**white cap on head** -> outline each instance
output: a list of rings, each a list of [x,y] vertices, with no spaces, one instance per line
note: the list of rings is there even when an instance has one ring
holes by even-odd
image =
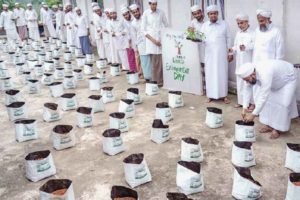
[[[2,4],[2,7],[6,7],[7,9],[8,5],[6,4]]]
[[[113,13],[117,11],[116,10],[115,8],[110,8],[109,11],[109,13]]]
[[[195,12],[202,9],[201,8],[199,5],[193,5],[191,8],[191,12]]]
[[[65,4],[65,7],[73,5],[69,2]]]
[[[48,8],[48,5],[46,4],[44,4],[43,7]]]
[[[59,4],[58,7],[63,8],[63,5],[61,4]]]
[[[129,10],[127,7],[122,7],[121,9],[121,13],[124,14],[130,11]]]
[[[139,8],[139,6],[137,4],[133,4],[129,6],[130,11],[131,10],[135,10]]]
[[[95,11],[101,9],[98,5],[93,7],[93,11]]]
[[[77,11],[81,9],[79,7],[75,7],[74,10]]]
[[[43,2],[42,1],[41,5],[45,5],[47,3]]]
[[[256,14],[262,16],[266,18],[271,18],[272,16],[272,11],[265,9],[257,9]]]
[[[53,5],[52,8],[58,8],[58,6],[57,5]]]
[[[16,1],[15,5],[19,5],[18,1],[17,3]]]
[[[249,16],[246,14],[240,14],[242,13],[236,15],[236,20],[247,21],[249,21]]]
[[[242,65],[241,65],[237,71],[236,74],[238,76],[241,78],[245,78],[249,76],[254,72],[255,68],[254,64],[252,63],[246,63]]]
[[[218,6],[213,4],[209,6],[208,6],[206,10],[207,10],[207,13],[211,12],[215,12],[218,11]]]
[[[91,5],[92,7],[97,6],[98,6],[98,3],[94,2],[92,2]]]
[[[104,11],[105,12],[109,12],[109,8],[105,8]]]
[[[28,3],[27,6],[28,7],[32,6],[32,4],[30,3]]]
[[[157,0],[148,0],[149,3],[157,3]]]

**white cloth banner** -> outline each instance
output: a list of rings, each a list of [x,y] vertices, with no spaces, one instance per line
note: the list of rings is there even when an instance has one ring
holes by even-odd
[[[163,34],[162,39],[163,70],[164,82],[164,88],[171,90],[175,90],[195,94],[202,95],[202,78],[201,74],[199,46],[198,43],[187,40],[184,32],[180,31],[175,31],[170,29],[166,29]]]

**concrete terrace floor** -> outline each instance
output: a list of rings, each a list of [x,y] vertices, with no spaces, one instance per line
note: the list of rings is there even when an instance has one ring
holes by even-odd
[[[52,98],[49,89],[43,85],[41,95],[28,95],[26,88],[21,83],[21,77],[16,77],[12,65],[8,65],[16,87],[20,90],[28,108],[29,118],[37,119],[37,127],[40,139],[21,143],[15,142],[14,124],[8,121],[8,116],[4,103],[4,93],[1,91],[0,120],[0,200],[25,200],[38,199],[40,186],[50,179],[55,178],[67,178],[72,180],[76,199],[81,200],[110,200],[110,190],[112,185],[127,185],[125,181],[122,159],[133,153],[144,153],[147,163],[152,175],[152,182],[143,185],[135,188],[138,192],[140,200],[159,200],[166,199],[166,192],[179,192],[176,186],[176,165],[180,158],[180,146],[181,138],[190,136],[199,139],[204,153],[204,161],[201,165],[203,171],[205,188],[204,192],[189,196],[195,200],[223,200],[232,199],[231,192],[233,180],[233,167],[231,163],[231,149],[234,138],[234,125],[236,120],[240,118],[241,110],[233,108],[236,96],[230,96],[232,103],[228,106],[221,102],[205,103],[206,97],[187,94],[183,94],[185,106],[177,109],[172,109],[174,120],[170,122],[171,139],[167,142],[162,144],[155,144],[150,139],[150,128],[155,115],[155,107],[156,103],[168,100],[168,91],[163,88],[158,96],[148,96],[144,95],[145,85],[141,84],[137,85],[142,95],[144,103],[136,106],[136,116],[129,120],[129,132],[122,134],[126,151],[115,156],[108,156],[103,153],[101,143],[103,131],[108,128],[109,114],[118,110],[119,99],[126,97],[126,89],[133,86],[128,85],[124,73],[119,77],[109,77],[109,82],[104,86],[115,86],[116,101],[105,105],[105,112],[94,114],[94,127],[81,129],[76,127],[76,111],[63,111],[63,119],[57,122],[47,123],[42,121],[43,103],[48,102],[59,102],[59,98]],[[276,140],[270,140],[267,134],[257,134],[257,140],[253,146],[257,165],[251,169],[253,177],[263,185],[263,195],[262,200],[281,200],[285,198],[288,176],[291,171],[284,167],[286,148],[286,142],[300,142],[300,122],[299,118],[293,121],[291,131]],[[56,175],[36,183],[28,181],[25,177],[25,156],[30,152],[47,149],[51,150],[57,170]],[[69,124],[74,126],[78,144],[72,148],[60,151],[54,151],[50,137],[53,127],[58,124]],[[217,129],[209,129],[205,124],[206,106],[215,106],[223,109],[224,117],[224,127]],[[75,92],[80,106],[88,106],[88,96],[101,93],[89,91],[87,77],[84,81],[80,81],[76,90],[65,90],[65,92]],[[192,105],[196,109],[189,109]],[[7,56],[2,58],[7,60]]]

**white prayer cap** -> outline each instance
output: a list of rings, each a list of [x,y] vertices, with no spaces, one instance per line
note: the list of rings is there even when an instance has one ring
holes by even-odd
[[[191,8],[191,12],[195,12],[202,9],[201,8],[199,5],[193,5]]]
[[[45,5],[47,3],[43,2],[42,1],[41,5]]]
[[[65,7],[73,5],[69,2],[67,2],[66,4],[65,2]]]
[[[2,4],[2,7],[6,7],[7,9],[8,5],[6,4]]]
[[[218,11],[218,6],[213,4],[207,7],[207,13],[212,12]]]
[[[44,4],[43,7],[48,8],[48,5],[46,4]]]
[[[61,4],[59,4],[58,7],[63,8],[63,5]]]
[[[139,6],[137,4],[133,4],[129,6],[130,11],[131,10],[135,10],[139,8]]]
[[[116,10],[115,8],[110,8],[109,11],[109,13],[113,13],[117,11]]]
[[[98,5],[93,7],[93,11],[95,11],[101,9]]]
[[[238,76],[241,78],[245,78],[249,76],[254,72],[255,68],[253,63],[246,63],[242,65],[241,65],[237,71],[236,74]]]
[[[259,15],[260,15],[266,18],[271,18],[272,16],[272,11],[265,9],[257,9],[256,14]]]
[[[157,0],[148,0],[149,3],[157,3]]]
[[[127,7],[122,7],[121,9],[121,13],[124,14],[130,11],[129,10]]]
[[[30,3],[28,3],[27,6],[28,7],[32,6],[32,4]]]
[[[18,1],[17,3],[16,1],[15,5],[19,5]]]
[[[74,10],[77,11],[81,9],[79,7],[75,7]]]
[[[247,21],[249,21],[249,16],[246,14],[240,14],[242,13],[236,15],[236,20]]]
[[[57,5],[53,5],[52,8],[58,8],[58,6]]]
[[[98,6],[98,3],[94,2],[92,2],[91,5],[92,7],[97,6]]]
[[[109,8],[105,8],[104,11],[105,12],[109,12]]]

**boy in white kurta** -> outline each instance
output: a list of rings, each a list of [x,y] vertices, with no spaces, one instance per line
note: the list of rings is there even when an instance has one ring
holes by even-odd
[[[204,44],[205,46],[205,70],[206,88],[207,102],[210,102],[214,99],[223,99],[226,104],[230,103],[230,101],[227,97],[228,93],[228,62],[233,58],[228,56],[228,51],[231,46],[231,42],[230,33],[228,25],[225,21],[218,19],[218,8],[216,5],[212,5],[207,8],[207,13],[210,20],[204,23],[201,29],[205,36]]]
[[[93,9],[94,13],[93,14],[94,35],[95,40],[97,49],[98,55],[100,59],[104,59],[106,58],[105,54],[105,50],[103,41],[103,37],[104,31],[106,25],[105,23],[105,19],[103,15],[102,17],[102,12],[100,7],[98,6],[94,6]]]
[[[32,4],[27,4],[27,10],[25,12],[25,18],[27,22],[27,25],[29,33],[29,38],[35,41],[39,41],[40,39],[40,35],[38,27],[38,16],[36,12],[32,7]]]
[[[76,44],[77,44],[76,35],[75,19],[75,15],[72,10],[72,5],[68,3],[69,4],[66,4],[65,24],[66,30],[67,45],[68,47],[73,46]]]
[[[260,129],[261,133],[271,132],[271,139],[275,139],[279,137],[281,132],[285,132],[290,129],[291,121],[294,118],[298,116],[296,100],[297,74],[292,64],[282,60],[268,60],[255,63],[247,63],[241,66],[237,73],[237,75],[241,77],[247,83],[244,92],[244,99],[242,116],[245,121],[253,121],[255,117],[259,116],[259,119],[265,126]],[[251,114],[246,115],[246,110],[250,102],[253,86],[256,86],[258,95],[254,102],[256,106],[254,110]]]
[[[238,71],[240,67],[244,64],[252,61],[253,50],[255,37],[254,32],[250,27],[248,23],[249,19],[248,15],[242,14],[238,14],[236,17],[237,24],[240,30],[236,33],[235,42],[234,40],[234,45],[232,48],[232,52],[235,53],[236,57],[236,72]],[[241,107],[243,104],[243,90],[245,83],[239,76],[236,76],[237,92],[237,105],[234,107]]]

